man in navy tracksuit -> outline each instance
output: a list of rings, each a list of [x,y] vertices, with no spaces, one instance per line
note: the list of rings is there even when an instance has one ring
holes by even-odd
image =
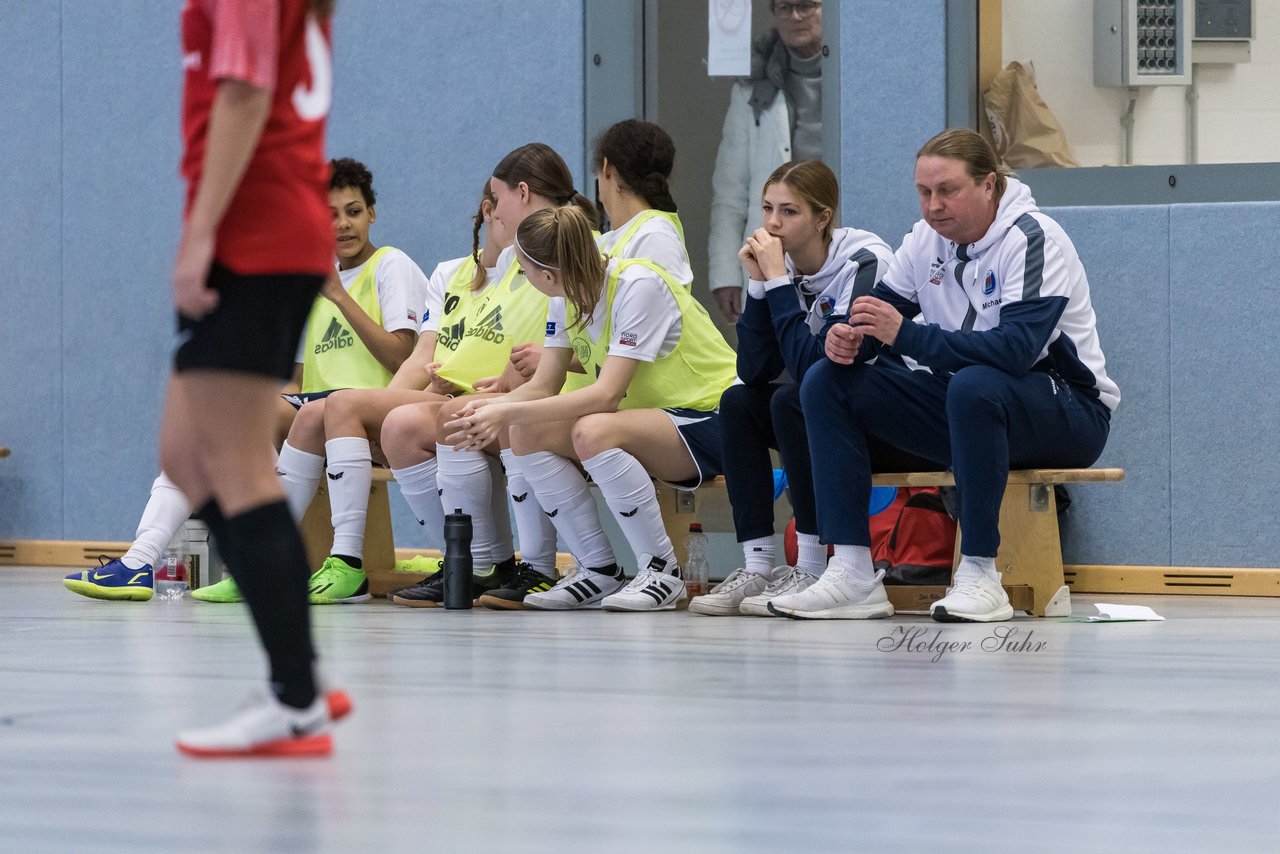
[[[1002,174],[990,145],[972,130],[948,130],[930,140],[917,154],[915,178],[923,218],[904,239],[887,274],[870,294],[853,302],[848,318],[833,318],[823,331],[826,359],[809,370],[800,393],[808,425],[821,541],[835,545],[835,555],[819,582],[803,592],[773,600],[771,610],[796,617],[859,618],[890,616],[893,612],[871,560],[867,513],[871,469],[867,442],[877,440],[954,469],[960,506],[961,560],[948,593],[930,609],[937,621],[987,621],[1008,620],[1013,614],[996,569],[999,509],[1010,467],[1087,467],[1097,460],[1108,436],[1110,415],[1121,399],[1116,384],[1107,376],[1085,273],[1071,241],[1057,223],[1039,211],[1026,186]]]

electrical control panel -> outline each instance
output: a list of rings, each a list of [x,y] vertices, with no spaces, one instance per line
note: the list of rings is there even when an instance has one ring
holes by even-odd
[[[1100,87],[1130,87],[1190,84],[1191,72],[1191,39],[1192,23],[1185,0],[1094,0],[1094,84]]]

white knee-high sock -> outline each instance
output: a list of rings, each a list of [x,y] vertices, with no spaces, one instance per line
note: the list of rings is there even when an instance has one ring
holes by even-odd
[[[182,491],[162,472],[154,481],[131,547],[121,558],[127,568],[138,569],[145,565],[155,566],[168,544],[186,519],[190,516],[192,509]]]
[[[797,566],[803,571],[815,577],[820,576],[825,569],[827,561],[827,548],[821,543],[817,534],[809,534],[797,532],[797,549],[798,553]]]
[[[502,449],[501,454],[502,462],[506,469],[507,490],[511,498],[519,541],[521,559],[543,574],[555,577],[556,543],[556,529],[539,504],[524,474],[518,457],[509,449]]]
[[[587,569],[602,569],[616,567],[616,558],[598,517],[594,500],[584,477],[568,459],[547,451],[540,451],[532,454],[517,456],[517,464],[523,473],[542,510],[563,538],[574,558]]]
[[[637,557],[646,554],[666,562],[668,570],[674,570],[676,566],[674,547],[664,527],[656,494],[651,478],[635,457],[620,449],[610,449],[582,461],[615,517]]]
[[[507,482],[503,464],[499,458],[484,454],[488,466],[491,488],[491,504],[490,513],[494,526],[493,540],[491,544],[491,561],[496,564],[513,559],[515,550],[511,522],[511,515],[507,498]]]
[[[316,493],[320,479],[324,472],[324,457],[297,449],[286,442],[282,445],[277,462],[277,472],[291,514],[296,521],[301,521]]]
[[[492,510],[492,496],[493,484],[487,455],[482,452],[455,450],[451,445],[437,444],[437,481],[442,509],[446,516],[458,509],[471,517],[473,570],[483,573],[492,563],[492,548],[495,536],[495,528]]]
[[[444,517],[441,504],[437,482],[437,463],[434,457],[426,461],[403,469],[392,469],[392,474],[400,488],[400,492],[421,526],[428,531],[436,542],[442,542]]]
[[[357,437],[340,437],[327,441],[325,446],[328,463],[326,471],[334,532],[331,554],[362,559],[369,495],[372,477],[372,466],[369,440]]]

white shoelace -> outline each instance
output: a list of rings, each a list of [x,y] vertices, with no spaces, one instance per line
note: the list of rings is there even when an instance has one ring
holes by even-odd
[[[756,575],[742,568],[738,568],[710,591],[713,593],[725,593],[732,592],[752,581]]]
[[[797,567],[791,569],[787,574],[767,586],[763,594],[769,596],[782,595],[790,592],[799,587],[808,573]]]
[[[656,583],[655,576],[660,575],[647,567],[638,573],[636,577],[626,586],[624,592],[631,593],[637,593],[652,583]]]

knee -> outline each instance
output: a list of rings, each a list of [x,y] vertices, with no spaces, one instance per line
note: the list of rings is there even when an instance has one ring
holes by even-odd
[[[980,365],[963,368],[953,375],[948,384],[946,402],[948,416],[962,417],[979,412],[984,412],[1000,405],[1000,399],[1004,389],[1007,385],[1008,375],[995,368]]]
[[[308,449],[318,443],[322,445],[325,435],[325,413],[328,402],[324,399],[305,403],[297,412],[289,431],[288,440],[291,445],[300,449]]]
[[[509,435],[509,445],[512,452],[521,456],[531,454],[543,449],[544,443],[540,440],[538,428],[513,423],[508,429]]]
[[[747,411],[750,405],[750,400],[756,392],[754,388],[746,385],[739,384],[730,386],[722,395],[719,406],[721,417],[733,418]]]
[[[414,450],[426,444],[425,438],[423,421],[413,406],[402,406],[391,410],[384,420],[381,432],[381,445],[388,458],[402,467],[408,463],[402,462],[406,456],[412,455]]]
[[[336,391],[324,399],[323,418],[326,430],[350,420],[357,411],[358,393],[348,390]]]
[[[770,402],[770,413],[774,424],[788,423],[802,417],[802,410],[800,392],[800,385],[793,383],[782,386],[775,392]]]
[[[833,419],[843,421],[866,405],[874,405],[874,399],[864,401],[863,388],[874,367],[861,365],[842,365],[824,360],[812,366],[806,373],[798,389],[800,405],[804,418],[812,423]]]
[[[571,432],[571,442],[579,459],[586,460],[618,445],[612,425],[617,413],[599,413],[581,417],[573,426]]]

